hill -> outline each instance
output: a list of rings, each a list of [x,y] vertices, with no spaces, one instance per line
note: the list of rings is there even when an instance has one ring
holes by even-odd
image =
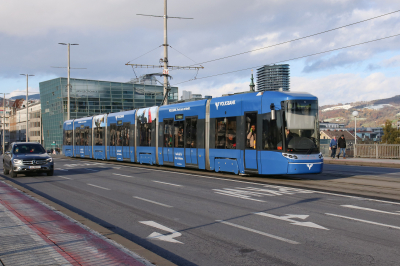
[[[354,118],[352,114],[356,109],[359,113],[359,117],[357,117],[357,127],[363,126],[366,127],[374,127],[383,126],[385,121],[389,119],[393,123],[399,119],[400,119],[400,94],[391,98],[368,101],[331,105],[319,106],[319,117],[321,122],[322,121],[341,123],[345,124],[345,127],[354,127]]]

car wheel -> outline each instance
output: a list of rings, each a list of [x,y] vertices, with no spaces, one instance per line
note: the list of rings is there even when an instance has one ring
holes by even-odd
[[[8,175],[9,174],[9,170],[6,169],[3,163],[3,174]]]
[[[54,170],[50,171],[48,171],[47,174],[47,176],[53,176],[54,174]]]
[[[11,167],[10,176],[13,178],[17,177],[17,175]]]

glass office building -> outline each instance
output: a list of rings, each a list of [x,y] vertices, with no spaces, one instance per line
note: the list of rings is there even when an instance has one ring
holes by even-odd
[[[153,85],[101,81],[80,79],[70,79],[71,86],[70,93],[70,118],[73,119],[102,114],[153,106],[161,104],[163,99],[163,86]],[[63,123],[67,118],[67,78],[57,78],[39,83],[40,92],[44,145],[46,149],[57,148],[62,148],[62,127]],[[172,87],[168,97],[168,102],[174,102],[178,100],[178,87]]]

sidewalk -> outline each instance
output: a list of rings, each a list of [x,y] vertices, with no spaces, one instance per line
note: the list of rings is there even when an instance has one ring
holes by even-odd
[[[329,157],[324,157],[324,163],[327,164],[349,165],[361,166],[382,167],[396,168],[400,168],[400,160],[398,159],[384,159],[362,158],[349,158],[343,159],[341,156],[340,159],[333,159]]]
[[[136,265],[134,266],[152,265],[147,261],[130,251],[98,234],[59,212],[52,209],[4,183],[0,181],[0,265],[10,266],[23,265]]]

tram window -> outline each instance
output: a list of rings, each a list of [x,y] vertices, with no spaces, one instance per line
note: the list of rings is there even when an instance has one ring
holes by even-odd
[[[94,133],[95,137],[94,142],[95,142],[95,146],[103,146],[104,131],[104,127],[98,127],[94,129]]]
[[[65,130],[64,133],[64,145],[72,145],[72,130]]]
[[[257,113],[247,113],[245,114],[246,132],[246,149],[256,149],[256,141],[257,121]]]
[[[124,141],[123,146],[128,147],[130,146],[130,123],[124,123],[123,128],[124,126],[124,132],[123,137]]]
[[[116,144],[116,124],[111,124],[110,127],[110,146],[115,146]]]
[[[282,150],[283,148],[282,135],[282,122],[281,115],[280,111],[276,111],[276,118],[275,120],[271,120],[271,115],[270,113],[264,114],[263,121],[263,130],[262,134],[263,134],[262,138],[263,142],[263,149],[266,150]]]
[[[186,118],[186,148],[196,148],[197,146],[197,118]]]
[[[173,133],[172,124],[172,120],[164,120],[164,146],[167,147],[173,147]]]
[[[123,146],[124,138],[123,140],[124,133],[124,129],[123,125],[117,125],[116,128],[116,146]]]
[[[76,146],[80,146],[80,129],[78,126],[75,131]]]
[[[216,137],[215,148],[220,149],[236,149],[236,117],[232,117],[228,118],[220,118],[216,119]]]
[[[151,123],[142,123],[138,122],[139,124],[139,141],[140,145],[138,146],[151,146]]]
[[[85,139],[86,139],[85,137],[86,131],[84,127],[80,129],[80,146],[85,146]]]
[[[184,121],[175,121],[174,124],[174,128],[175,148],[184,148]]]

